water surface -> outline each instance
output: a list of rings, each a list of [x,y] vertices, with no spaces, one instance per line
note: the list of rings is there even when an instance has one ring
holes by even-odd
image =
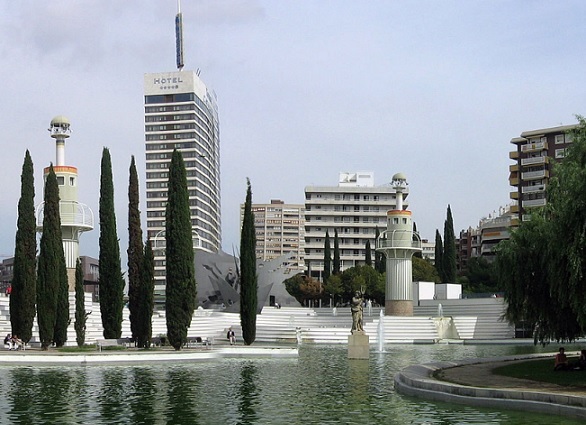
[[[542,351],[542,347],[524,346],[413,345],[387,346],[384,353],[371,351],[370,361],[347,360],[347,348],[343,346],[300,346],[299,359],[253,359],[239,360],[227,359],[198,364],[158,364],[126,366],[26,367],[0,367],[0,408],[2,412],[2,423],[25,424],[260,424],[471,424],[577,424],[582,422],[527,412],[502,411],[431,402],[398,394],[393,387],[393,375],[407,365],[441,360],[508,355]],[[556,347],[547,347],[546,351],[553,351]]]

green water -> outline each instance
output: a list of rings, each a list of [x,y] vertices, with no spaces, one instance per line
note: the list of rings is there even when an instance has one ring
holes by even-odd
[[[539,347],[436,345],[388,346],[385,353],[371,352],[370,361],[347,361],[347,348],[342,346],[301,346],[299,359],[221,360],[198,364],[148,364],[136,366],[40,367],[0,367],[0,423],[25,424],[364,424],[527,424],[577,424],[581,422],[563,418],[520,412],[481,409],[458,405],[433,403],[396,394],[392,385],[395,372],[411,364],[440,360],[507,355],[544,350]],[[546,351],[553,351],[556,347],[547,347]]]

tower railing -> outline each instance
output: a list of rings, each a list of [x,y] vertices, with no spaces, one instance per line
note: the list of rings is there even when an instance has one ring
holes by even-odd
[[[74,201],[60,201],[59,205],[61,224],[62,226],[75,227],[82,231],[88,231],[94,229],[94,215],[92,210],[87,205]],[[36,207],[36,222],[37,228],[42,229],[44,217],[44,201]]]
[[[421,239],[419,234],[410,230],[403,230],[398,229],[391,231],[384,231],[381,233],[376,241],[376,249],[378,250],[398,248],[399,249],[410,249],[421,250]]]

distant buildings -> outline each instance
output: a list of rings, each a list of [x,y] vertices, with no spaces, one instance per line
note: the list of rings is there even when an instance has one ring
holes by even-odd
[[[510,141],[515,147],[508,155],[515,163],[509,167],[509,182],[513,189],[510,193],[511,204],[480,220],[478,227],[461,231],[458,248],[458,269],[462,271],[466,270],[468,260],[473,257],[483,257],[490,261],[494,259],[494,249],[499,242],[510,238],[510,228],[518,226],[521,221],[530,219],[529,213],[532,208],[545,206],[547,202],[546,195],[546,189],[552,176],[553,164],[565,158],[566,149],[572,144],[572,137],[568,132],[578,126],[576,124],[535,130],[525,131]]]
[[[297,204],[287,204],[279,200],[271,200],[270,204],[252,204],[252,209],[254,216],[256,239],[256,258],[265,261],[273,260],[284,255],[288,255],[287,268],[294,273],[304,272],[305,266],[304,262],[305,246],[305,206]],[[241,223],[243,217],[244,205],[241,205]]]
[[[376,228],[382,233],[386,228],[386,221],[387,211],[395,208],[396,204],[395,190],[389,184],[380,186],[374,186],[374,172],[358,172],[354,173],[339,173],[338,186],[305,186],[305,263],[310,276],[320,279],[324,269],[324,247],[326,230],[329,233],[333,255],[335,229],[338,233],[341,265],[341,271],[357,265],[365,263],[366,249],[366,242],[370,241],[372,259],[374,263]],[[407,208],[408,204],[406,200],[408,193],[404,193],[403,207]]]

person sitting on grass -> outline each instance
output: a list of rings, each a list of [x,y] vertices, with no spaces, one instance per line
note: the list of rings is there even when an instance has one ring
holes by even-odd
[[[554,371],[565,370],[569,370],[569,366],[567,357],[565,354],[565,349],[564,347],[560,347],[558,352],[555,357],[554,370]]]

